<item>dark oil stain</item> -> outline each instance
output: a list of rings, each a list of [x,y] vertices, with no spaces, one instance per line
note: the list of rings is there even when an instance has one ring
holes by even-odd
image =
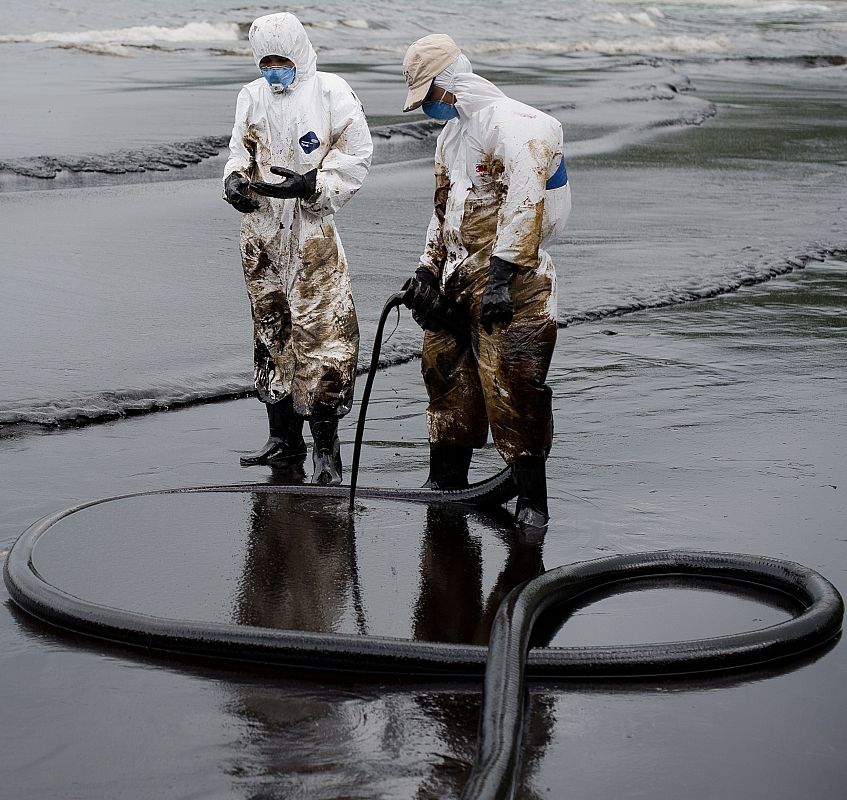
[[[242,139],[243,144],[251,155],[253,163],[250,178],[253,180],[260,178],[259,164],[272,164],[272,156],[270,147],[265,133],[258,128],[254,123],[251,123]]]
[[[480,189],[471,191],[465,200],[459,234],[460,242],[469,255],[450,279],[454,286],[461,289],[463,302],[467,305],[478,305],[474,300],[481,280],[487,280],[488,262],[497,236],[500,212],[508,190],[504,175],[505,171],[502,160],[493,156],[485,156],[477,166],[487,177]]]
[[[499,205],[493,202],[479,200],[469,195],[465,203],[460,229],[462,243],[469,255],[488,249],[490,251],[496,238],[498,226]]]
[[[519,252],[515,262],[522,266],[537,267],[539,262],[538,252],[541,244],[543,230],[544,212],[544,188],[551,165],[555,155],[554,149],[546,142],[536,139],[530,139],[526,146],[534,166],[538,187],[541,193],[541,199],[534,202],[531,197],[526,197],[520,207],[524,210],[528,210],[529,223],[523,226],[511,246]]]
[[[449,355],[444,352],[438,352],[436,359],[436,367],[440,375],[445,378],[450,376],[456,366],[456,358]]]
[[[485,154],[481,160],[476,165],[475,170],[478,175],[486,177],[495,184],[499,184],[499,191],[502,191],[505,168],[502,160],[491,154]]]
[[[269,399],[273,397],[271,387],[274,381],[290,373],[291,368],[290,361],[292,355],[289,345],[292,332],[292,318],[289,303],[281,287],[268,291],[261,281],[257,284],[248,285],[254,328],[254,380],[260,399]]]
[[[512,245],[519,253],[516,262],[523,266],[537,267],[539,262],[539,249],[541,244],[544,215],[544,197],[528,208],[532,209],[529,215],[529,224],[522,227],[515,237]]]
[[[327,264],[336,265],[338,261],[338,248],[335,236],[318,237],[307,240],[303,245],[302,258],[304,269],[303,279],[308,280],[310,273],[314,274]],[[326,274],[325,269],[320,277],[325,280]],[[323,287],[324,292],[327,287]],[[322,287],[314,287],[317,289]]]
[[[527,142],[527,148],[535,164],[540,179],[546,184],[548,172],[553,165],[552,162],[556,154],[554,150],[548,143],[536,139],[532,139]]]
[[[336,410],[344,404],[352,387],[349,375],[342,371],[336,364],[326,364],[318,380],[315,395],[315,401],[313,413],[323,417],[335,414]]]
[[[251,155],[251,160],[255,161],[256,155],[256,140],[249,131],[242,138],[242,143],[247,151]]]
[[[429,437],[431,442],[447,446],[483,447],[487,439],[488,425],[483,394],[474,359],[468,350],[459,346],[451,335],[443,331],[435,332],[429,331],[425,334],[422,362],[422,372],[429,397],[428,416]]]
[[[271,351],[282,348],[290,335],[292,327],[292,319],[290,307],[284,292],[281,287],[270,291],[264,291],[260,293],[254,293],[252,300],[252,310],[254,325],[262,340]]]
[[[273,263],[264,247],[254,239],[245,238],[242,244],[242,264],[249,293],[251,289],[251,284],[257,281],[266,280],[277,280],[276,275],[273,269]]]
[[[447,257],[447,248],[443,238],[443,229],[447,202],[451,185],[447,172],[440,168],[436,173],[435,179],[434,206],[434,213],[439,223],[439,229],[442,233],[432,240],[427,241],[425,255],[431,263],[439,269],[442,269]]]
[[[481,374],[494,441],[503,458],[509,463],[522,456],[545,456],[549,451],[552,440],[552,392],[545,382],[556,342],[557,324],[547,313],[546,307],[553,284],[548,276],[521,272],[515,279],[514,292],[516,315],[509,325],[495,329],[493,334],[482,338],[480,350]]]
[[[347,153],[348,139],[349,139],[346,127],[339,135],[332,140],[328,152],[336,148],[342,152]]]
[[[336,414],[340,408],[344,413],[351,408],[357,361],[359,338],[358,322],[352,301],[338,309],[340,292],[347,291],[338,285],[343,273],[343,265],[339,263],[339,251],[334,229],[320,231],[330,235],[313,237],[304,243],[301,254],[303,268],[298,272],[297,292],[307,309],[301,319],[296,321],[299,349],[303,355],[298,361],[292,382],[292,393],[297,412],[310,417],[317,406]],[[328,346],[340,342],[346,344],[345,355],[339,356],[329,353]]]

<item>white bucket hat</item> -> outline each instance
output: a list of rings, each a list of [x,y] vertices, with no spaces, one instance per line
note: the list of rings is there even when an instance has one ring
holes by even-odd
[[[415,41],[408,49],[403,60],[403,73],[409,89],[404,106],[404,112],[414,110],[420,106],[428,93],[433,79],[461,55],[461,50],[452,38],[445,34],[432,34]]]

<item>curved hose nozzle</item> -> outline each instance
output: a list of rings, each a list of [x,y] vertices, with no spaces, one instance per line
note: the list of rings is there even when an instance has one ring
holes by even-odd
[[[404,305],[437,329],[441,328],[449,332],[462,347],[466,347],[473,353],[470,324],[466,314],[460,307],[450,302],[438,289],[426,285],[412,277],[404,285],[401,291],[390,296],[384,306],[378,322],[367,379],[362,396],[356,434],[351,471],[349,503],[349,511],[353,510],[362,442],[369,399],[375,375],[378,368],[384,328],[388,315],[394,308]]]

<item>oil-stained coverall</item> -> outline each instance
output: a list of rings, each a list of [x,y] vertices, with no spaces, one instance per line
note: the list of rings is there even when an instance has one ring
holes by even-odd
[[[292,61],[296,69],[295,81],[282,92],[272,92],[264,76],[244,86],[238,94],[229,158],[224,169],[224,183],[234,171],[251,181],[279,182],[270,166],[281,166],[300,174],[317,169],[314,195],[284,199],[253,194],[259,209],[243,215],[241,227],[241,256],[254,324],[254,378],[260,401],[270,405],[286,400],[295,415],[312,419],[341,417],[351,409],[358,351],[359,334],[345,255],[332,217],[360,188],[371,164],[372,142],[361,103],[342,77],[316,70],[316,55],[301,23],[291,13],[276,13],[256,19],[248,34],[257,66],[265,56],[281,56]]]
[[[447,122],[438,138],[435,160],[435,204],[419,266],[435,276],[444,295],[466,312],[473,344],[472,353],[445,330],[427,330],[424,337],[422,371],[428,394],[428,432],[434,458],[440,452],[468,452],[485,444],[489,425],[499,453],[509,465],[544,462],[552,443],[551,391],[545,382],[556,339],[556,271],[544,246],[562,232],[571,209],[571,190],[564,171],[563,127],[555,118],[508,97],[489,81],[472,73],[470,62],[461,54],[433,79],[433,85],[453,94],[458,117]],[[516,270],[511,285],[514,316],[508,324],[494,324],[490,333],[480,323],[483,300],[494,256]],[[543,503],[546,516],[546,483]]]

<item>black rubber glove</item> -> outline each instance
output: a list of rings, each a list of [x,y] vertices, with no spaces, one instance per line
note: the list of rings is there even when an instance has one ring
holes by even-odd
[[[224,184],[224,191],[226,199],[235,209],[244,214],[251,213],[259,208],[259,202],[243,193],[249,186],[249,181],[240,173],[236,171],[229,174],[226,178]]]
[[[270,166],[270,172],[284,178],[280,183],[271,183],[259,181],[250,182],[250,188],[257,193],[265,196],[283,199],[296,198],[307,199],[315,194],[316,187],[317,169],[313,169],[302,175],[280,166]]]
[[[407,293],[403,303],[411,310],[413,320],[424,330],[438,331],[443,327],[435,317],[436,304],[439,293],[439,282],[435,275],[424,267],[419,267],[413,276],[404,284],[403,289]]]
[[[483,294],[480,319],[480,323],[489,336],[493,331],[493,324],[499,324],[507,325],[513,320],[514,312],[511,285],[519,269],[518,265],[493,256],[490,260],[490,269],[489,278]]]

